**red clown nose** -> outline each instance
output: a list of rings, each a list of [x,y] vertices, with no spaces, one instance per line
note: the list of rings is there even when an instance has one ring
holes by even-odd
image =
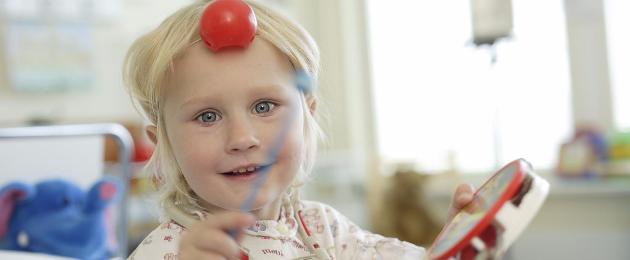
[[[203,13],[200,22],[200,35],[205,44],[214,51],[218,51],[220,48],[230,46],[238,46],[247,47],[254,39],[257,29],[257,23],[255,14],[248,4],[240,0],[216,0],[209,5]]]

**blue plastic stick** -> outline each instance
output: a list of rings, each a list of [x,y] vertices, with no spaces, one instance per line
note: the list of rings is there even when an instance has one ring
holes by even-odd
[[[264,184],[269,174],[270,167],[267,167],[262,170],[261,175],[256,181],[253,185],[252,191],[242,207],[241,210],[245,212],[250,211],[259,191]],[[285,138],[296,115],[295,111],[290,114],[285,123],[278,136],[277,142],[275,146],[273,146],[269,154],[269,158],[268,162],[274,162],[283,144]],[[300,70],[296,70],[296,86],[300,91],[307,94],[312,86],[312,81],[310,76],[305,72]],[[230,230],[229,233],[234,239],[237,234],[237,230]]]

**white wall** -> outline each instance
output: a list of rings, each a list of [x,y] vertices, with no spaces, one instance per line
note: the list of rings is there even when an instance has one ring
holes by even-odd
[[[614,133],[613,108],[607,48],[603,0],[584,1],[580,0],[565,0],[565,7],[567,23],[567,32],[571,73],[573,109],[574,123],[578,125],[587,122],[595,125],[607,133]]]
[[[123,58],[128,48],[137,37],[155,27],[168,15],[193,0],[128,0],[123,2],[122,14],[119,20],[112,23],[97,24],[93,26],[94,32],[94,52],[93,61],[95,84],[90,90],[76,93],[42,94],[28,94],[18,92],[9,86],[6,75],[7,64],[0,63],[0,127],[4,126],[23,125],[26,120],[36,116],[57,120],[61,123],[90,122],[103,122],[112,121],[121,122],[140,121],[141,119],[133,107],[122,85],[122,64]],[[0,33],[0,45],[4,41]],[[4,63],[4,58],[0,52],[0,59]]]

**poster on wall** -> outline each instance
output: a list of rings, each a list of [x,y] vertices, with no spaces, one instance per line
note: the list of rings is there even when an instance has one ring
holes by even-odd
[[[88,90],[92,88],[94,79],[92,56],[93,40],[92,29],[88,24],[74,23],[45,23],[41,21],[12,21],[5,24],[5,29],[3,33],[5,57],[5,61],[10,85],[21,92],[38,93],[65,92]]]

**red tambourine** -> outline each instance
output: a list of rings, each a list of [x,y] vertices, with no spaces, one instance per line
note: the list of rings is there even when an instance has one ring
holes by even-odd
[[[549,192],[549,182],[534,173],[529,163],[522,159],[518,159],[506,165],[484,184],[474,195],[472,202],[460,210],[446,226],[434,242],[429,254],[429,260],[473,260],[500,259],[527,226],[542,206]]]
[[[199,26],[200,36],[204,43],[213,51],[217,51],[223,47],[234,46],[246,47],[254,40],[257,29],[257,22],[255,14],[251,7],[246,3],[241,0],[216,0],[207,6],[201,17]]]

